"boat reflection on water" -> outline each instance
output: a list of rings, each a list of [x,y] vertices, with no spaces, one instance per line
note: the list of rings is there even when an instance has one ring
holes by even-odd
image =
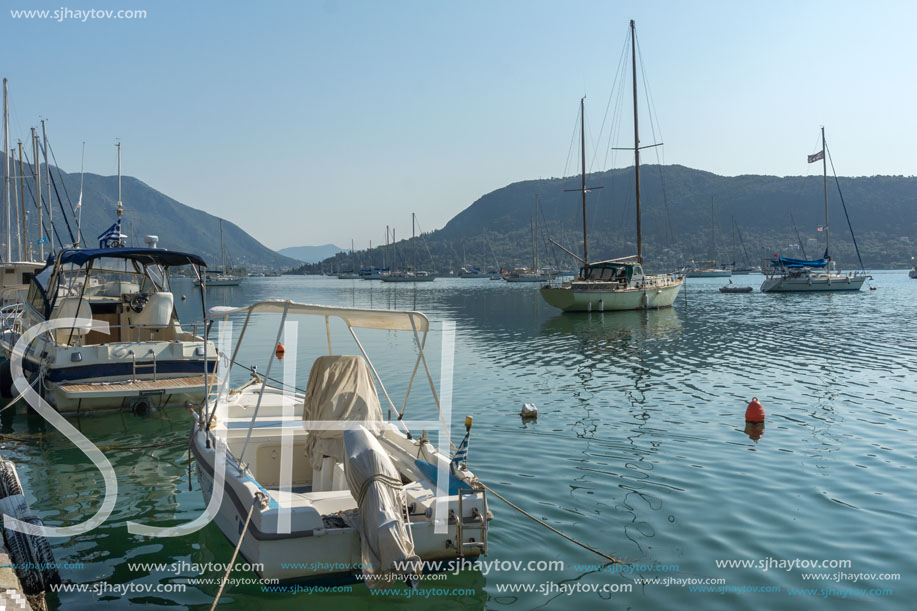
[[[682,333],[682,321],[674,309],[658,309],[572,315],[566,314],[558,315],[546,321],[542,327],[542,334],[555,334],[587,336],[597,339],[612,339],[616,337],[638,336],[642,337],[673,338]]]

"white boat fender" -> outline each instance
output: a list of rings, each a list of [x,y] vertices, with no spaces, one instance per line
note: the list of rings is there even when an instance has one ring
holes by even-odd
[[[538,410],[535,404],[529,403],[523,403],[521,411],[521,415],[523,419],[530,419],[537,418],[538,414]]]
[[[358,425],[353,429],[344,431],[343,436],[345,477],[351,493],[358,504],[358,510],[345,511],[340,514],[347,524],[358,531],[361,536],[361,551],[364,580],[369,588],[391,587],[390,575],[401,575],[413,586],[419,578],[422,565],[421,560],[415,552],[413,537],[409,524],[404,520],[405,498],[401,477],[388,455],[377,439],[364,426]],[[410,566],[414,569],[397,568],[396,563],[401,566]]]

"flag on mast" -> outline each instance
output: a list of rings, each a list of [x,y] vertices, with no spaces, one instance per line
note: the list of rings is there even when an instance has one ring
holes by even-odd
[[[812,155],[808,155],[807,160],[808,158],[808,163],[813,163],[820,160],[824,159],[824,150]]]

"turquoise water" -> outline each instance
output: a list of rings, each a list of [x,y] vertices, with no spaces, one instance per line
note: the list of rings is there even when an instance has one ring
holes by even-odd
[[[488,560],[564,562],[562,570],[465,572],[422,584],[422,588],[461,589],[464,593],[409,599],[402,595],[374,596],[357,583],[349,593],[267,594],[257,585],[229,586],[220,603],[227,608],[452,608],[523,610],[538,608],[735,609],[914,608],[914,549],[917,359],[917,328],[912,324],[917,283],[901,271],[876,273],[873,292],[807,295],[719,294],[722,279],[692,279],[672,310],[566,316],[542,303],[537,287],[484,280],[442,279],[416,287],[309,277],[250,278],[239,288],[210,289],[208,304],[242,305],[264,298],[288,298],[309,303],[420,310],[434,322],[427,350],[438,383],[441,320],[457,322],[452,421],[459,428],[466,414],[475,416],[468,464],[486,484],[553,526],[606,553],[643,567],[630,576],[597,569],[602,559],[552,534],[493,498]],[[82,563],[82,567],[61,570],[65,582],[76,584],[186,584],[195,571],[132,570],[127,563],[227,562],[233,549],[214,525],[181,539],[148,539],[128,534],[126,520],[165,525],[193,520],[205,507],[195,479],[189,492],[186,442],[191,420],[183,407],[139,417],[125,414],[86,417],[73,422],[107,454],[119,477],[116,510],[103,526],[88,534],[52,541],[58,562]],[[3,456],[15,460],[32,504],[48,525],[63,526],[87,519],[101,503],[102,478],[86,458],[38,416],[6,411],[2,423]],[[191,585],[182,593],[113,594],[67,593],[48,597],[52,609],[117,608],[133,605],[208,609],[218,585]],[[402,397],[414,356],[407,334],[361,333],[392,395]],[[319,327],[303,320],[300,330],[299,386],[304,386],[311,357],[324,349]],[[717,560],[849,562],[844,568],[723,568]],[[257,327],[265,334],[244,349],[240,362],[261,364],[272,348],[276,318]],[[745,433],[744,410],[755,395],[767,411],[766,429],[756,442]],[[634,579],[724,579],[725,583],[690,585],[734,589],[726,593],[692,591],[688,586],[633,581]],[[406,417],[430,419],[436,416],[422,386],[416,389]],[[190,284],[175,287],[190,298],[180,304],[186,321],[201,317]],[[523,401],[539,406],[538,422],[522,423],[518,414]],[[583,592],[584,588],[633,586],[631,592]],[[759,286],[762,276],[739,276],[734,283]],[[834,573],[875,574],[866,578],[833,580]],[[534,585],[536,592],[505,592],[501,587]],[[850,594],[854,590],[891,589],[889,595]],[[792,589],[835,590],[792,597]],[[352,344],[342,340],[336,347],[353,353]],[[831,574],[807,581],[802,573]],[[568,597],[559,588],[580,588]]]

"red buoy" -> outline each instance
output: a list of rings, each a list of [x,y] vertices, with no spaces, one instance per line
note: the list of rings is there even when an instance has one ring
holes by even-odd
[[[745,416],[746,422],[759,423],[763,423],[765,420],[765,413],[762,404],[759,402],[757,397],[754,397],[748,405]]]
[[[278,343],[276,348],[275,351],[275,355],[278,360],[283,360],[285,353],[285,349],[282,343]]]

